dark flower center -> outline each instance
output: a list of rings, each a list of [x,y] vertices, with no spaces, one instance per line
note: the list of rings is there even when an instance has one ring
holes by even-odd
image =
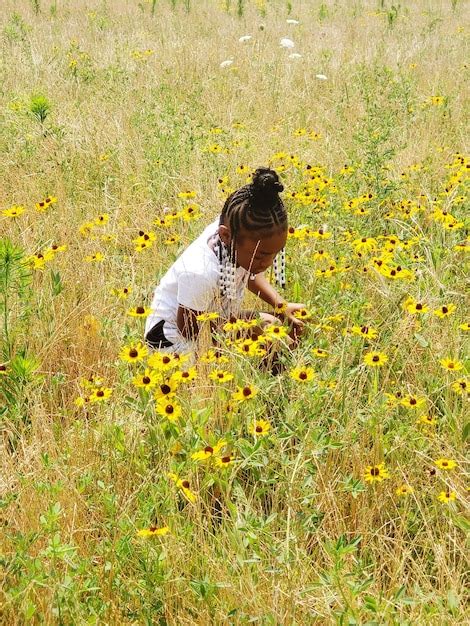
[[[166,384],[162,384],[160,387],[162,393],[165,395],[169,394],[171,392],[171,388],[170,386]]]
[[[143,314],[145,311],[144,307],[140,306],[139,305],[136,309],[136,313],[141,314]]]
[[[171,359],[167,356],[164,356],[162,360],[163,363],[166,364],[170,363]]]
[[[204,452],[206,452],[212,454],[214,451],[212,447],[211,446],[207,446],[204,448]]]
[[[149,384],[151,382],[151,378],[147,376],[144,376],[142,380],[144,384]]]
[[[262,426],[258,425],[259,426],[256,426],[255,430],[257,433],[261,433],[263,430]]]
[[[187,480],[185,480],[181,482],[182,486],[182,487],[188,489],[190,485],[189,481]]]
[[[307,378],[307,373],[303,371],[304,372],[300,372],[299,377],[302,380],[306,380]]]
[[[418,310],[422,310],[423,306],[423,305],[419,303],[417,304],[416,305],[416,309]]]
[[[442,309],[442,311],[444,314],[448,312],[448,308],[445,306],[443,306]]]
[[[380,473],[380,469],[376,467],[372,467],[370,471],[371,475],[374,476],[378,476]]]
[[[373,362],[379,362],[380,358],[378,355],[374,355],[372,359]]]
[[[138,351],[136,349],[132,348],[129,352],[129,356],[132,358],[136,358],[138,355]]]
[[[98,390],[96,395],[99,397],[103,397],[104,396],[104,392],[102,390]]]
[[[251,395],[252,391],[250,387],[244,387],[242,392],[245,397],[247,397]]]
[[[167,405],[165,409],[165,412],[168,414],[172,414],[174,411],[174,407],[171,405]]]

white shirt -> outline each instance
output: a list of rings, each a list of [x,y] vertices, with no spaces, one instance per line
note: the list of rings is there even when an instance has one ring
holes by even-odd
[[[218,231],[219,217],[205,228],[201,235],[195,239],[177,259],[162,278],[155,290],[151,305],[152,313],[147,317],[145,327],[145,336],[159,320],[165,320],[163,331],[165,337],[179,348],[183,346],[190,348],[194,347],[194,342],[188,341],[179,331],[176,320],[178,305],[200,312],[211,312],[226,313],[228,304],[227,299],[220,296],[219,285],[220,268],[217,254],[209,247],[208,240]],[[236,270],[236,292],[237,296],[234,305],[234,311],[241,305],[243,299],[244,291],[250,272],[239,266]]]

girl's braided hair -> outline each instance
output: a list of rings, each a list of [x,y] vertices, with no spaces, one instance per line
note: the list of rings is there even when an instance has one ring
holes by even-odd
[[[287,213],[279,193],[283,191],[284,187],[280,181],[277,172],[269,168],[261,167],[256,169],[252,177],[252,182],[240,188],[231,194],[226,200],[221,213],[219,224],[229,226],[234,240],[241,231],[270,231],[274,229],[282,230],[287,228]]]

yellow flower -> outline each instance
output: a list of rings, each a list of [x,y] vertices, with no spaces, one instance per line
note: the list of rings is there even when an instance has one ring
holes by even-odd
[[[287,306],[288,303],[284,301],[276,303],[273,307],[274,311],[274,312],[278,314],[282,314],[286,312]]]
[[[153,309],[142,306],[138,306],[130,309],[127,312],[128,315],[134,317],[146,317],[153,311],[151,310]]]
[[[452,304],[444,305],[433,311],[434,315],[435,315],[441,318],[447,317],[453,313],[456,309],[456,305],[451,303]]]
[[[222,439],[212,446],[208,445],[203,449],[196,452],[191,455],[191,459],[195,460],[202,461],[206,460],[217,454],[227,445],[227,440]]]
[[[395,492],[397,496],[405,496],[410,494],[413,492],[413,488],[409,485],[403,484],[397,488]]]
[[[222,370],[214,370],[209,374],[209,378],[214,381],[218,383],[224,383],[229,381],[233,379],[235,377],[230,372]]]
[[[156,351],[150,355],[147,361],[148,366],[158,371],[163,372],[167,371],[176,367],[185,362],[189,357],[189,355],[180,354],[172,353],[164,353]]]
[[[155,526],[151,526],[151,527],[138,530],[136,534],[140,537],[162,536],[165,535],[169,532],[169,527],[165,526],[159,528]]]
[[[155,390],[154,397],[157,401],[164,398],[168,399],[173,398],[178,388],[178,382],[171,378],[161,382],[157,385]]]
[[[121,299],[127,299],[133,288],[129,287],[124,287],[122,288],[112,288],[110,291],[111,295],[113,295]]]
[[[463,365],[461,362],[447,358],[444,358],[439,361],[442,367],[450,371],[458,371],[462,369],[463,369]]]
[[[196,367],[192,365],[189,369],[175,372],[170,378],[178,383],[188,383],[194,381],[198,376]]]
[[[216,466],[220,468],[224,468],[228,467],[232,464],[235,459],[236,458],[232,455],[226,455],[224,456],[215,458],[215,462]]]
[[[263,333],[267,338],[271,339],[281,339],[287,336],[288,332],[287,328],[278,324],[272,324],[267,326],[263,329]]]
[[[384,365],[388,361],[388,357],[385,353],[372,351],[368,352],[364,355],[363,362],[367,365],[371,367],[380,367]]]
[[[429,415],[422,415],[415,421],[419,424],[426,426],[432,427],[436,425],[438,421],[431,416]]]
[[[440,458],[435,461],[435,465],[440,469],[445,470],[450,470],[454,469],[457,465],[457,464],[454,460],[450,459]]]
[[[148,349],[140,342],[136,344],[131,344],[123,347],[119,354],[120,359],[127,362],[132,363],[142,361],[146,357],[148,353]]]
[[[470,331],[470,323],[468,322],[466,322],[459,325],[459,329],[464,330],[462,331],[466,332]]]
[[[133,383],[136,387],[149,389],[153,387],[157,384],[157,375],[148,368],[146,368],[144,374],[136,375],[133,379]]]
[[[385,479],[390,477],[388,470],[385,467],[385,463],[379,463],[381,464],[371,466],[367,466],[364,471],[364,480],[367,482],[379,482]]]
[[[20,216],[25,210],[24,206],[17,205],[13,205],[11,208],[2,210],[2,215],[9,218],[15,218]]]
[[[218,319],[219,315],[218,313],[214,312],[205,312],[207,313],[202,313],[196,316],[197,321],[201,321],[201,322],[213,320]]]
[[[217,351],[213,349],[209,349],[203,354],[201,356],[199,360],[205,363],[228,363],[229,361],[228,357]]]
[[[109,221],[109,214],[105,213],[100,215],[94,220],[94,224],[99,226],[100,225],[104,225],[108,223]]]
[[[163,417],[166,417],[168,420],[173,422],[177,421],[181,414],[181,406],[172,398],[169,399],[165,397],[163,397],[157,400],[156,407],[156,412]]]
[[[357,325],[351,328],[350,331],[352,334],[356,335],[370,339],[374,339],[378,336],[378,331],[366,325],[361,326]]]
[[[292,315],[297,319],[304,320],[311,319],[312,315],[307,309],[303,308],[302,308],[295,311],[294,311]]]
[[[94,262],[100,262],[104,260],[104,254],[99,251],[95,253],[90,255],[85,256],[84,260],[91,263]]]
[[[325,358],[329,356],[329,352],[320,348],[313,348],[311,351],[314,356],[321,358]]]
[[[195,197],[196,196],[196,192],[194,191],[182,191],[184,192],[180,192],[177,194],[178,198],[186,199],[190,199]]]
[[[468,379],[464,378],[460,378],[455,381],[451,386],[453,390],[457,393],[462,394],[469,391],[468,390],[469,386]]]
[[[237,402],[242,402],[252,398],[256,396],[258,392],[258,389],[252,385],[247,385],[243,387],[237,387],[237,391],[232,394],[232,399]]]
[[[444,503],[448,503],[456,500],[456,493],[457,492],[448,490],[446,491],[441,491],[438,497],[438,500]]]
[[[426,304],[421,303],[416,301],[413,297],[408,297],[406,301],[402,305],[407,312],[411,314],[421,314],[426,313],[429,309]]]
[[[107,401],[112,393],[112,388],[108,388],[104,387],[106,388],[99,388],[94,390],[89,396],[90,403],[91,402],[100,402]]]
[[[289,375],[292,379],[302,383],[310,382],[315,376],[314,370],[310,367],[305,367],[299,366],[291,370]]]
[[[194,503],[196,499],[196,495],[190,488],[190,484],[189,480],[185,479],[180,479],[176,474],[169,472],[168,476],[176,485],[183,493],[190,502]]]
[[[423,398],[417,398],[413,396],[409,395],[409,396],[404,397],[400,402],[401,405],[407,408],[415,409],[419,408],[425,404],[425,399]]]
[[[271,426],[270,422],[263,419],[257,420],[249,426],[248,431],[251,434],[258,437],[265,436],[270,432]]]

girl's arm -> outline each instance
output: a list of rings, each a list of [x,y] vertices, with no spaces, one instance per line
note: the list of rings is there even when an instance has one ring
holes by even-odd
[[[248,280],[247,286],[250,291],[272,306],[285,302],[284,298],[278,293],[265,277],[264,273],[260,273],[256,275],[254,280]]]

